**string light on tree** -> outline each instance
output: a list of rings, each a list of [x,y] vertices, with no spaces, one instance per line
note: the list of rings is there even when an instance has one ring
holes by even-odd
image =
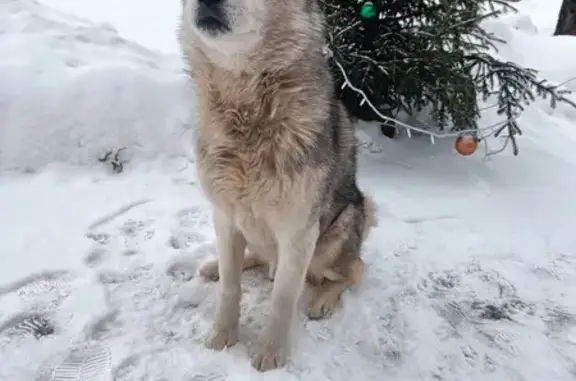
[[[482,128],[470,129],[449,133],[442,133],[434,132],[434,128],[430,126],[426,129],[410,125],[394,118],[389,117],[381,113],[373,104],[362,90],[356,87],[351,83],[343,66],[334,57],[334,53],[327,44],[323,50],[327,58],[333,59],[335,64],[339,69],[344,80],[341,86],[341,89],[348,87],[360,95],[361,99],[360,104],[367,104],[382,121],[394,123],[397,128],[404,128],[408,137],[412,139],[412,131],[418,132],[423,134],[429,136],[431,144],[435,144],[435,138],[442,138],[455,137],[455,149],[461,154],[465,156],[470,155],[476,151],[480,141],[484,141],[485,145],[487,146],[486,138],[494,135],[498,128],[510,120],[493,124]],[[489,152],[486,147],[486,157],[502,152],[507,146],[511,138],[507,137],[501,149]],[[490,105],[488,108],[494,107]]]

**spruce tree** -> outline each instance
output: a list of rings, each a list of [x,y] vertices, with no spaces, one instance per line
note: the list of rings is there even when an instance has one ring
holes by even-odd
[[[502,62],[489,53],[503,41],[481,28],[482,21],[516,9],[511,5],[519,0],[319,0],[326,15],[328,48],[341,96],[352,115],[362,119],[379,120],[366,104],[361,105],[361,96],[342,85],[344,81],[338,62],[353,85],[365,92],[372,104],[384,115],[394,116],[401,110],[411,113],[426,106],[432,110],[432,117],[440,130],[460,131],[478,128],[480,114],[479,101],[494,98],[497,103],[497,111],[504,119],[496,134],[504,132],[511,137],[514,155],[519,152],[514,136],[522,133],[516,119],[526,105],[538,97],[549,99],[553,108],[559,100],[576,106],[554,86],[538,78],[535,70],[521,67],[511,62]]]

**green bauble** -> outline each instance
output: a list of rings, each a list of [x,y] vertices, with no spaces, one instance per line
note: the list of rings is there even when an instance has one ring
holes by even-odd
[[[376,7],[373,2],[369,1],[366,1],[362,6],[360,12],[361,17],[365,19],[372,19],[376,17],[377,16],[377,12]]]

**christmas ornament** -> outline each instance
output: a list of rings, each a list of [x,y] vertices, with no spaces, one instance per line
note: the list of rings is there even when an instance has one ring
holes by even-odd
[[[374,3],[370,1],[366,1],[362,6],[360,12],[361,17],[364,19],[372,19],[376,17],[377,16],[377,12],[376,7]]]
[[[455,148],[458,153],[464,156],[472,155],[476,150],[478,146],[478,139],[472,136],[466,135],[464,136],[459,136],[455,141]]]

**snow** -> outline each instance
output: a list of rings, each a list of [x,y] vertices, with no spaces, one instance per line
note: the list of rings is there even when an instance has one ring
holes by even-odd
[[[67,13],[72,13],[80,17],[99,23],[103,23],[114,26],[124,38],[138,43],[150,49],[169,54],[177,54],[179,50],[176,37],[177,19],[180,9],[180,0],[163,2],[161,6],[154,2],[132,2],[133,7],[113,0],[101,0],[97,2],[70,0],[44,0],[43,3],[56,8]]]
[[[0,1],[0,351],[0,379],[12,381],[60,379],[86,361],[107,381],[296,380],[499,380],[552,381],[573,380],[576,375],[576,245],[572,227],[576,226],[576,150],[575,110],[563,105],[552,111],[545,100],[534,104],[521,116],[520,156],[514,157],[509,150],[485,160],[481,152],[466,158],[454,153],[450,139],[431,145],[426,138],[387,140],[366,124],[359,133],[383,152],[362,151],[359,182],[379,206],[379,224],[365,245],[364,257],[368,265],[365,283],[345,294],[344,308],[326,321],[309,321],[299,315],[290,365],[263,375],[250,368],[249,355],[266,314],[271,284],[258,272],[245,273],[240,343],[226,352],[213,352],[202,347],[203,338],[210,326],[217,286],[201,281],[196,275],[199,264],[215,252],[209,205],[198,187],[191,150],[194,113],[193,90],[182,71],[173,35],[179,5],[131,3],[48,0]],[[557,84],[575,76],[576,39],[551,36],[561,1],[525,0],[519,4],[520,12],[485,24],[510,43],[499,50],[500,57],[540,69],[543,77]],[[123,172],[115,173],[97,158],[120,149]],[[34,337],[42,324],[55,332]],[[493,124],[496,116],[486,113],[481,124]],[[96,360],[83,360],[89,349]],[[564,85],[576,91],[576,81]]]
[[[7,1],[0,7],[0,18],[7,20],[0,27],[5,32],[0,35],[0,78],[3,90],[0,94],[0,119],[4,125],[0,132],[0,170],[24,168],[32,172],[45,164],[57,161],[72,164],[89,164],[108,150],[124,149],[123,154],[130,153],[125,159],[152,159],[167,151],[172,156],[184,155],[189,149],[186,139],[190,129],[187,123],[193,113],[192,92],[182,75],[182,64],[178,57],[164,56],[123,38],[111,27],[97,25],[53,11],[40,4],[28,1],[18,2]],[[146,118],[138,117],[144,113],[148,114]]]

